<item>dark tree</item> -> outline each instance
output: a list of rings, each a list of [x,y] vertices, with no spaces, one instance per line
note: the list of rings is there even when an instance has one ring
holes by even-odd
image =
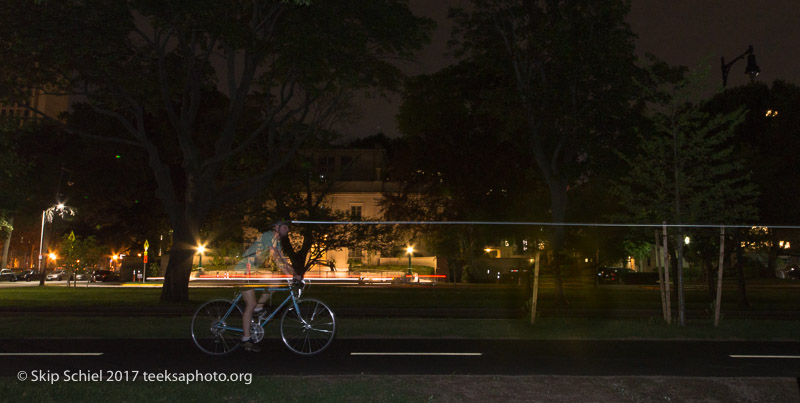
[[[26,87],[80,94],[94,112],[115,119],[118,126],[114,132],[79,131],[86,136],[136,147],[144,154],[156,184],[155,192],[167,215],[174,235],[161,298],[165,301],[187,301],[191,263],[201,228],[211,213],[227,204],[235,204],[259,195],[278,169],[288,162],[305,138],[329,125],[349,104],[351,90],[370,87],[394,89],[401,74],[387,59],[406,56],[426,42],[432,23],[411,14],[406,3],[400,0],[319,2],[308,6],[284,1],[131,1],[79,0],[41,3],[19,1],[0,16],[0,50],[4,54],[0,86],[7,100],[21,101]],[[203,122],[208,110],[216,111],[211,122]]]
[[[568,188],[581,180],[587,169],[585,163],[594,156],[592,152],[598,144],[613,138],[629,108],[629,102],[635,95],[630,77],[635,76],[633,34],[625,21],[630,5],[625,1],[555,0],[539,1],[501,0],[476,0],[469,10],[456,10],[453,14],[458,25],[454,41],[461,53],[477,65],[487,65],[503,72],[506,95],[502,102],[510,106],[509,121],[518,127],[516,141],[519,148],[526,151],[537,167],[549,189],[551,218],[554,225],[550,243],[555,253],[554,269],[557,289],[556,296],[559,303],[566,303],[560,267],[565,246],[565,228],[557,224],[567,222]]]

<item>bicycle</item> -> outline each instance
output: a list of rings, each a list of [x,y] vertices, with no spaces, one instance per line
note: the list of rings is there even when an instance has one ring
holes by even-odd
[[[256,288],[254,290],[265,292],[266,288],[271,292],[289,289],[289,294],[283,302],[268,315],[263,314],[250,322],[251,340],[255,343],[261,342],[265,334],[264,326],[282,312],[280,325],[281,337],[285,345],[293,352],[302,355],[311,355],[319,353],[330,345],[335,335],[336,325],[334,313],[321,301],[314,299],[300,299],[306,283],[289,280],[288,286]],[[192,318],[192,338],[197,347],[204,352],[213,355],[224,355],[230,353],[238,348],[243,334],[242,318],[241,293],[237,292],[232,300],[220,299],[210,300],[199,307]]]

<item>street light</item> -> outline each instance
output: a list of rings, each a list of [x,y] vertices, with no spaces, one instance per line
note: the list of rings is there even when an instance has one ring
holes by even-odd
[[[750,79],[752,83],[760,72],[760,68],[756,63],[755,55],[753,53],[753,48],[751,44],[746,51],[728,63],[726,65],[724,56],[721,59],[721,64],[723,83],[723,87],[726,87],[728,74],[733,64],[747,55],[747,65],[745,69],[745,73]]]
[[[407,274],[411,275],[412,273],[412,256],[414,252],[414,250],[413,246],[409,246],[405,249],[408,255],[408,272]]]
[[[58,203],[42,212],[42,220],[40,238],[40,246],[38,260],[38,268],[42,273],[42,278],[39,283],[43,285],[46,274],[43,269],[42,264],[42,257],[44,228],[46,222],[53,222],[54,216],[57,212],[59,216],[63,218],[65,214],[71,215],[75,215],[75,211],[71,208],[66,206],[62,203]]]
[[[202,258],[203,254],[205,251],[206,250],[205,245],[198,245],[197,248],[196,248],[199,255],[199,260],[198,269],[201,270],[202,268]]]

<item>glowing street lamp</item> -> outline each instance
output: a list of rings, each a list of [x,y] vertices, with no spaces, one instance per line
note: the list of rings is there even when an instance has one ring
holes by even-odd
[[[202,269],[202,258],[203,254],[206,250],[205,245],[198,245],[196,248],[199,255],[199,260],[198,269]]]
[[[62,202],[50,207],[42,212],[42,219],[40,237],[40,245],[39,252],[38,269],[43,273],[40,281],[40,285],[44,285],[46,274],[42,266],[42,259],[43,239],[45,223],[48,222],[53,222],[53,219],[56,213],[63,218],[65,214],[71,215],[75,215],[75,211],[71,208],[66,206]]]
[[[406,252],[408,255],[408,275],[412,274],[412,256],[414,252],[414,250],[413,246],[409,246],[406,248]]]

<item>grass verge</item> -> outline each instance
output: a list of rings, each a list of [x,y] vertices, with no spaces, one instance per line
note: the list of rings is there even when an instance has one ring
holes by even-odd
[[[25,382],[12,378],[0,378],[0,395],[8,397],[14,396],[14,401],[96,401],[99,395],[112,401],[127,402],[221,401],[228,402],[277,401],[282,402],[483,402],[490,401],[569,402],[609,402],[632,401],[645,402],[668,401],[796,401],[799,397],[795,378],[702,378],[680,377],[516,376],[416,375],[390,376],[361,375],[357,376],[304,376],[252,377],[249,384],[238,382],[193,382],[188,384],[175,382],[148,382],[140,381],[120,383],[94,382],[59,382],[54,384]]]

